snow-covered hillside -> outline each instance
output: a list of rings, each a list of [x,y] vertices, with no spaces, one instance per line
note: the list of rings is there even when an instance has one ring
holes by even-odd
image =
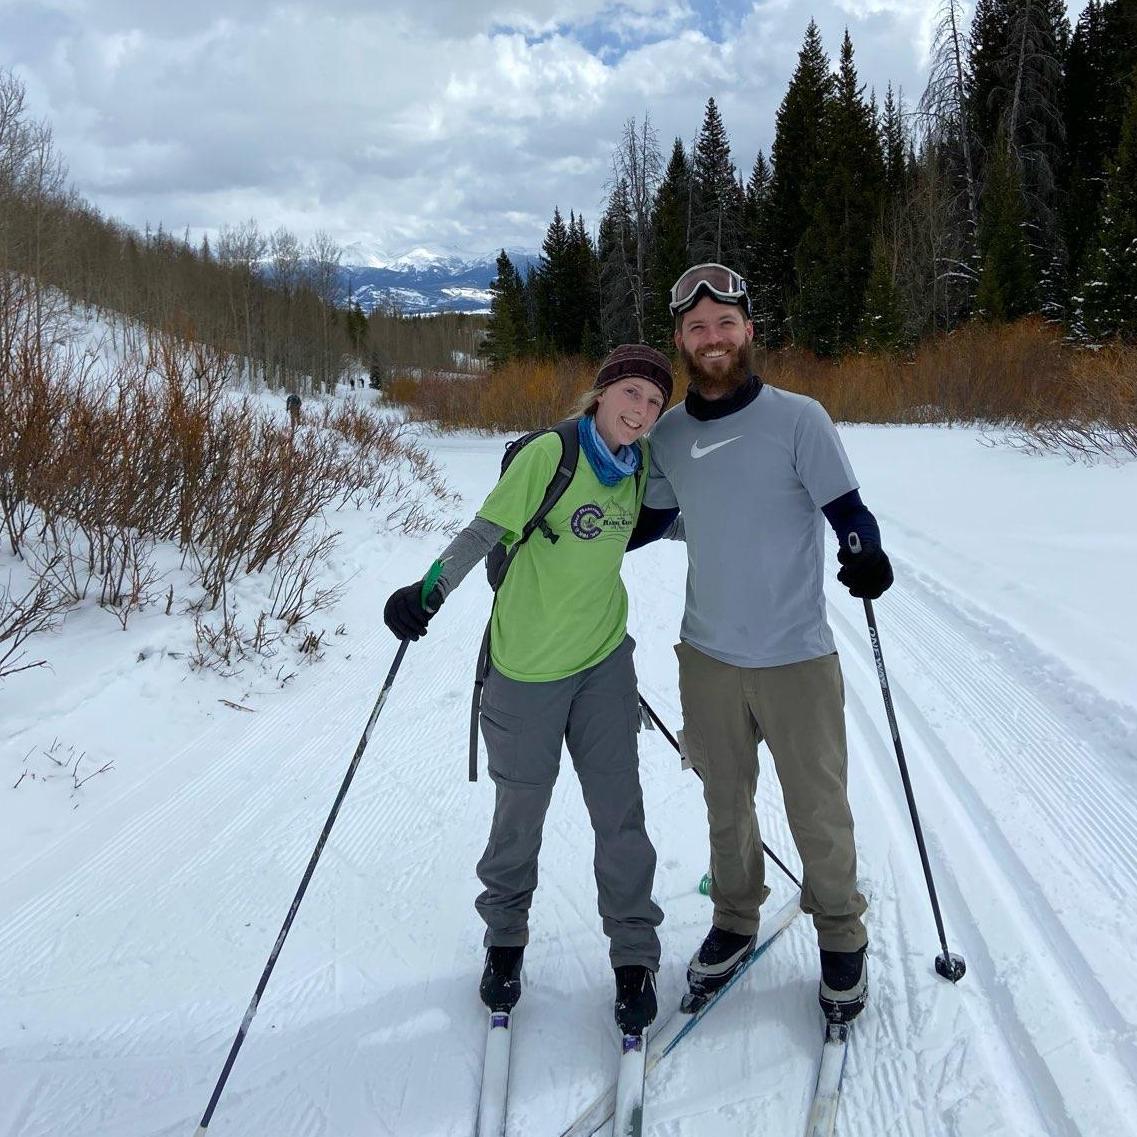
[[[955,989],[933,974],[937,942],[859,604],[832,582],[829,607],[846,674],[852,796],[870,921],[872,1003],[856,1026],[836,1132],[843,1137],[1102,1137],[1137,1133],[1137,990],[1131,917],[1137,896],[1137,627],[1131,593],[1137,464],[1086,468],[984,445],[976,432],[935,428],[844,428],[841,432],[897,570],[897,585],[876,605],[880,631],[952,948],[967,957],[968,975]],[[302,667],[284,689],[260,673],[228,681],[193,674],[169,653],[175,627],[153,612],[124,632],[98,612],[43,645],[56,670],[13,677],[0,690],[0,830],[4,831],[0,886],[0,1133],[8,1137],[191,1137],[396,647],[379,618],[386,594],[423,573],[444,539],[383,534],[373,517],[350,510],[333,518],[343,535],[333,573],[345,586],[322,664]],[[411,646],[209,1131],[244,1137],[424,1137],[472,1133],[484,1019],[476,990],[482,957],[474,872],[492,809],[492,784],[465,781],[469,686],[490,594],[477,572],[448,601],[425,640]],[[555,1136],[613,1076],[612,982],[591,877],[591,834],[577,784],[566,761],[549,816],[515,1033],[509,1133]],[[802,1133],[820,1037],[816,949],[801,919],[649,1081],[645,1132],[663,1137]],[[660,1000],[673,1004],[711,911],[697,890],[708,848],[699,785],[655,732],[640,743],[648,822],[660,856],[655,895],[665,910]],[[675,654],[686,564],[682,547],[656,544],[625,562],[642,692],[672,727],[678,726]],[[423,439],[471,514],[496,477],[502,440],[449,435]],[[116,764],[77,789],[65,776],[14,786],[28,756],[55,743]],[[765,761],[759,799],[766,840],[794,864],[771,762]],[[773,905],[789,894],[772,869]]]

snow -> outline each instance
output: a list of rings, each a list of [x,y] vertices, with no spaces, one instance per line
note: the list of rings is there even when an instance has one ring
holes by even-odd
[[[967,958],[968,976],[954,989],[932,971],[938,946],[859,603],[830,581],[830,613],[846,675],[851,787],[864,887],[870,898],[871,1005],[855,1027],[836,1130],[843,1137],[1080,1137],[1137,1134],[1137,974],[1131,961],[1137,878],[1137,627],[1131,593],[1137,464],[1084,467],[991,445],[980,432],[932,427],[840,428],[897,570],[897,585],[875,605],[883,647],[951,946]],[[52,664],[0,685],[0,991],[0,1133],[12,1137],[189,1137],[198,1122],[397,646],[380,622],[385,595],[424,572],[445,539],[391,534],[375,515],[348,509],[328,519],[343,534],[327,573],[345,588],[339,604],[313,621],[327,632],[321,663],[287,655],[230,679],[187,669],[188,617],[150,608],[124,629],[97,608],[79,610],[59,634],[28,645]],[[482,956],[474,871],[492,813],[492,783],[465,781],[470,681],[490,595],[475,571],[406,656],[208,1132],[256,1137],[466,1134],[472,1132],[485,1024],[476,991]],[[548,819],[513,1049],[509,1133],[558,1134],[615,1074],[612,985],[591,876],[591,833],[571,765],[565,762]],[[812,930],[799,918],[741,984],[649,1078],[644,1133],[670,1137],[803,1133],[821,1039]],[[641,735],[647,821],[660,856],[655,895],[664,909],[661,1005],[678,1001],[687,959],[708,927],[710,904],[696,892],[708,850],[699,786],[656,732]],[[642,692],[673,729],[679,725],[674,645],[683,601],[684,550],[661,544],[630,555],[624,565]],[[468,518],[496,478],[502,439],[425,433],[422,441],[464,500],[446,519]],[[759,806],[767,841],[796,866],[770,761],[764,759]],[[114,762],[84,784],[43,754],[54,746],[56,760],[84,755],[78,776]],[[772,907],[790,894],[771,865]],[[282,688],[277,663],[296,673]]]
[[[488,306],[492,301],[493,295],[491,290],[465,286],[447,286],[441,290],[444,295],[451,299],[465,299],[479,302]]]

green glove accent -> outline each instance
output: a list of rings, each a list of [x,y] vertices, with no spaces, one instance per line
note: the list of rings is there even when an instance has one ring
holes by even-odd
[[[420,602],[424,611],[430,611],[428,604],[428,598],[443,574],[444,566],[442,560],[436,560],[424,578],[422,584],[420,596]]]

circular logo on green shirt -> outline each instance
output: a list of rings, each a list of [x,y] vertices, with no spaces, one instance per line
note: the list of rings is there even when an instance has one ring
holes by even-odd
[[[572,516],[571,523],[572,532],[579,538],[583,540],[593,540],[601,534],[601,524],[605,515],[598,505],[591,503],[579,507]]]

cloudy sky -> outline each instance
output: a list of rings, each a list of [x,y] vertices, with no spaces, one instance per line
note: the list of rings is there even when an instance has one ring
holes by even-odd
[[[832,58],[848,25],[863,81],[882,92],[889,79],[912,103],[923,89],[932,20],[941,0],[408,0],[193,0],[0,0],[0,62],[25,84],[30,113],[49,122],[78,192],[107,214],[139,228],[148,223],[197,235],[253,217],[265,231],[284,226],[306,239],[321,229],[340,242],[392,257],[418,246],[476,256],[499,247],[537,248],[555,206],[582,212],[593,229],[603,205],[612,149],[624,120],[648,113],[666,155],[675,136],[692,139],[710,95],[720,104],[738,167],[749,173],[759,146],[769,151],[775,119],[809,17],[816,18]],[[1085,0],[1072,0],[1074,20]]]

